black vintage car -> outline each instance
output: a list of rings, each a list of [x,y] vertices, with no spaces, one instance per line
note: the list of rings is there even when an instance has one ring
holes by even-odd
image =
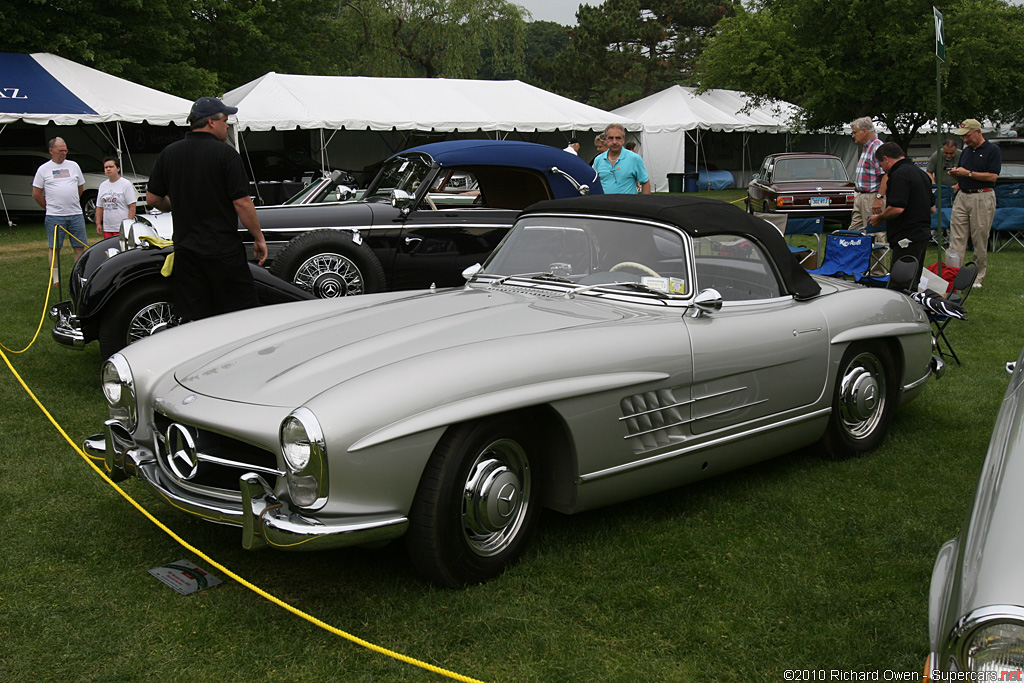
[[[433,143],[393,155],[360,198],[334,175],[314,183],[282,205],[256,209],[269,247],[268,273],[284,281],[279,288],[266,272],[258,273],[262,303],[296,299],[295,287],[312,296],[327,298],[385,291],[460,285],[464,268],[484,260],[506,233],[521,210],[539,200],[602,193],[600,182],[589,164],[556,148],[524,142],[474,140]],[[175,323],[169,282],[159,271],[174,246],[153,246],[146,237],[171,239],[170,214],[146,215],[122,225],[121,235],[90,247],[76,265],[69,282],[71,299],[51,308],[56,342],[77,347],[98,339],[104,356]],[[464,192],[453,191],[452,180],[462,187],[475,187]]]

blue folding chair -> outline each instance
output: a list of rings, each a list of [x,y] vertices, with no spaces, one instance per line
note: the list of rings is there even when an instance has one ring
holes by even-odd
[[[872,246],[872,236],[850,231],[839,231],[825,235],[825,243],[824,260],[820,268],[807,271],[813,274],[833,276],[847,276],[856,279],[863,278],[870,269]]]
[[[792,236],[798,235],[815,236],[817,245],[813,253],[816,258],[816,262],[821,260],[822,235],[824,230],[824,216],[801,216],[790,214],[785,226],[784,235],[788,238],[791,253],[795,253],[802,264],[809,259],[811,254],[807,249],[792,246]],[[803,253],[802,257],[798,254]]]

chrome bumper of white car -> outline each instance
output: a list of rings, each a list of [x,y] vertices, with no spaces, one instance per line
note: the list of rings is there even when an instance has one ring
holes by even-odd
[[[85,439],[84,448],[91,458],[104,461],[106,470],[116,480],[133,477],[144,481],[177,508],[211,521],[242,526],[243,531],[242,546],[250,551],[270,547],[278,549],[308,551],[384,542],[402,536],[408,527],[408,520],[405,516],[365,519],[319,519],[299,510],[293,510],[287,502],[275,496],[271,488],[259,474],[252,472],[240,476],[241,499],[239,506],[228,503],[213,504],[210,500],[199,498],[176,487],[162,472],[152,451],[136,444],[129,433],[116,420],[108,420],[104,425],[104,432]]]
[[[84,347],[84,337],[79,319],[72,312],[72,301],[65,301],[54,305],[49,309],[48,316],[54,324],[52,334],[54,340],[63,345],[79,349]]]

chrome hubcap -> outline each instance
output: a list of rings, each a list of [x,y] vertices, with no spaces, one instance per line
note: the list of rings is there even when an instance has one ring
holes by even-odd
[[[514,541],[525,519],[529,507],[531,479],[528,459],[520,444],[508,439],[502,439],[490,444],[480,453],[470,469],[464,489],[462,508],[462,523],[464,537],[473,553],[483,556],[491,556],[508,548]]]
[[[304,262],[298,269],[293,279],[294,284],[310,292],[319,298],[336,298],[364,293],[364,285],[361,273],[354,263],[340,254],[327,253],[317,255]]]
[[[156,302],[145,307],[138,312],[129,323],[127,334],[127,343],[130,344],[174,326],[176,322],[171,305],[167,302]]]
[[[873,354],[865,353],[856,357],[848,366],[842,378],[839,399],[839,407],[845,432],[853,439],[861,439],[870,435],[878,425],[884,412],[886,397],[885,374],[880,362]]]

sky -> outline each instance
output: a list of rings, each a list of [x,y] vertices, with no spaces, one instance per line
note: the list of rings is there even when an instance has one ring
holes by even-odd
[[[580,0],[511,0],[516,4],[526,8],[532,14],[535,21],[550,21],[569,26],[576,24],[576,12],[580,4]],[[604,0],[589,0],[588,4],[595,6],[602,4]]]

